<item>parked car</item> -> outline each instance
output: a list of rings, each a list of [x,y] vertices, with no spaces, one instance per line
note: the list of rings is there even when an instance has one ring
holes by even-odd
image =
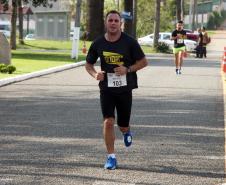
[[[25,36],[25,40],[35,40],[35,35],[33,34],[28,34]]]
[[[160,32],[159,35],[159,40],[157,41],[162,42],[168,45],[171,50],[172,50],[174,43],[173,39],[172,41],[171,38],[171,33],[169,32]],[[145,45],[152,46],[153,44],[153,42],[154,34],[149,34],[149,35],[139,38],[138,39],[138,43],[141,45]],[[186,46],[187,51],[192,52],[194,52],[196,48],[197,44],[198,43],[192,40],[186,39],[185,38],[184,42]]]
[[[10,37],[10,22],[8,21],[0,21],[0,32],[2,32],[6,37]]]
[[[197,42],[198,40],[199,34],[195,32],[192,32],[192,30],[187,29],[183,29],[186,31],[187,39],[192,40]]]

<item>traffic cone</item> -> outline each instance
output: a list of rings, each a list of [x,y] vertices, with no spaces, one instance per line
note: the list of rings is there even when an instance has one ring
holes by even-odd
[[[225,74],[226,72],[226,47],[224,47],[224,51],[222,59],[222,70]]]
[[[83,54],[86,54],[87,50],[86,47],[86,43],[84,41],[82,51]]]

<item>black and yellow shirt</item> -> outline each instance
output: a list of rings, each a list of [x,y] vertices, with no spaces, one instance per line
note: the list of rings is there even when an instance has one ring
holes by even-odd
[[[117,41],[113,42],[110,42],[106,40],[104,36],[102,36],[96,39],[91,45],[88,52],[86,59],[87,62],[91,64],[95,64],[98,58],[100,58],[100,63],[102,72],[103,71],[105,71],[105,76],[104,81],[100,81],[99,86],[101,90],[109,90],[115,92],[121,92],[131,90],[138,87],[137,82],[137,77],[136,72],[127,73],[126,77],[127,83],[127,85],[125,86],[114,88],[116,87],[108,87],[107,83],[107,73],[114,73],[114,68],[119,66],[120,65],[124,65],[122,66],[128,67],[132,65],[138,60],[140,60],[145,56],[140,46],[137,41],[128,35],[122,32],[120,37]]]
[[[178,36],[180,38],[175,39],[174,42],[174,46],[175,48],[179,48],[185,46],[184,39],[186,39],[186,32],[187,31],[183,30],[178,31],[180,30],[174,30],[172,33],[172,37],[174,37]]]

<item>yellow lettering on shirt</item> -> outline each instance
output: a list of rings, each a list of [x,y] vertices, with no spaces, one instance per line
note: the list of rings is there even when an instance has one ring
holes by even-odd
[[[107,52],[103,51],[103,55],[107,64],[124,65],[123,64],[125,63],[122,61],[120,60],[124,57],[123,56],[117,53],[111,52]]]

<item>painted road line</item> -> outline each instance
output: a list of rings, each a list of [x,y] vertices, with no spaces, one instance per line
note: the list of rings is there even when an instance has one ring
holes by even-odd
[[[113,181],[115,182],[111,181],[96,181],[91,185],[117,185],[115,184],[120,185],[136,185],[133,183],[127,183],[117,182]]]

